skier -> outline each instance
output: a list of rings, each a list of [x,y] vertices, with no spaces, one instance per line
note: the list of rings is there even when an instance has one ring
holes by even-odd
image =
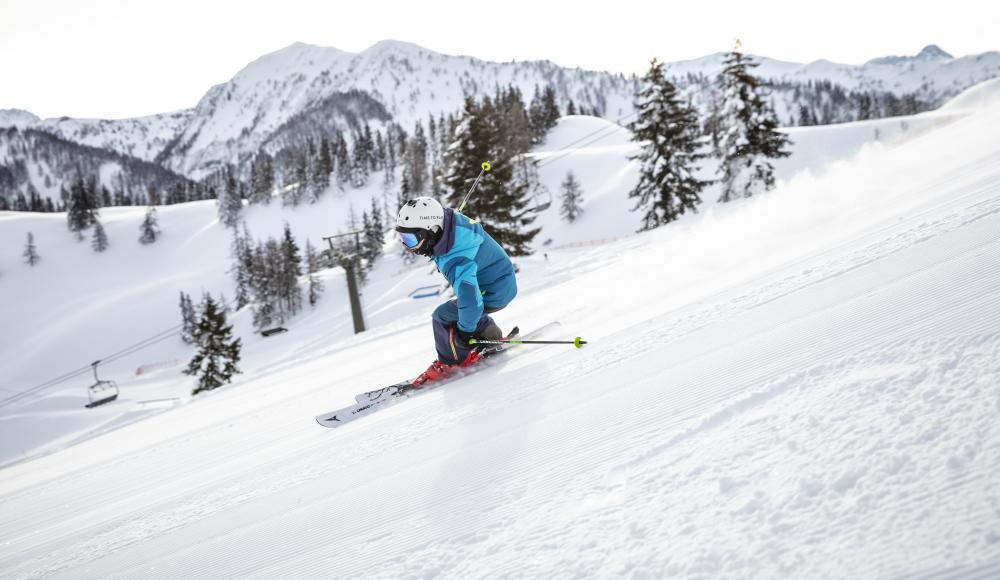
[[[406,202],[399,210],[395,228],[404,247],[408,251],[431,258],[454,290],[456,298],[438,306],[431,317],[438,358],[412,384],[416,386],[445,377],[458,368],[468,367],[480,359],[479,351],[469,342],[473,339],[498,340],[504,335],[489,314],[507,306],[517,294],[514,266],[503,249],[484,229],[481,224],[451,208],[444,207],[432,197],[417,197]]]

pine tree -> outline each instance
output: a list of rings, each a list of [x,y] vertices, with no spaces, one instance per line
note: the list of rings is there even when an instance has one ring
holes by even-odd
[[[778,124],[774,109],[766,102],[764,91],[767,86],[748,70],[759,65],[751,59],[743,55],[738,41],[737,46],[725,57],[724,68],[718,79],[724,98],[722,116],[723,136],[721,144],[722,160],[718,170],[721,175],[722,191],[719,201],[727,202],[739,197],[746,197],[774,188],[774,170],[768,159],[785,157],[790,154],[784,149],[789,143],[788,136],[777,131]]]
[[[351,169],[350,152],[346,141],[341,131],[337,130],[333,141],[336,178],[338,187],[342,190],[345,183],[349,182]]]
[[[872,104],[872,100],[870,95],[866,93],[862,93],[859,97],[858,102],[858,109],[857,120],[868,120],[873,118]]]
[[[44,203],[36,188],[33,183],[29,182],[27,187],[28,205],[29,210],[35,212],[41,212],[45,211]]]
[[[109,246],[108,239],[104,228],[100,221],[95,220],[92,241],[92,246],[93,250],[99,253],[106,251]]]
[[[180,305],[182,320],[180,335],[182,341],[188,344],[197,344],[197,318],[191,297],[182,291],[180,294]]]
[[[223,188],[218,199],[218,214],[221,223],[228,227],[234,227],[239,223],[243,205],[240,192],[240,188],[235,175],[235,169],[231,166],[226,166],[223,170]]]
[[[302,275],[300,251],[291,232],[289,224],[286,221],[281,244],[281,253],[279,261],[282,280],[281,286],[282,294],[290,314],[294,316],[301,308],[301,291],[298,284],[298,278]]]
[[[561,183],[562,191],[562,204],[560,213],[565,220],[572,223],[579,217],[582,212],[580,205],[582,202],[582,193],[579,184],[572,171],[568,171],[565,180]]]
[[[422,123],[416,122],[413,137],[407,140],[404,160],[403,177],[408,186],[410,198],[426,194],[428,169],[427,164],[427,144]]]
[[[671,222],[688,210],[696,211],[697,205],[701,202],[699,194],[708,183],[694,177],[695,163],[705,156],[697,151],[702,145],[700,136],[697,115],[693,109],[682,101],[675,87],[665,76],[663,64],[654,59],[643,79],[645,86],[638,94],[635,105],[638,116],[629,126],[633,140],[642,144],[641,153],[629,158],[641,161],[640,180],[628,195],[637,201],[633,211],[645,210],[641,230],[649,230]]]
[[[886,94],[885,103],[885,113],[887,117],[894,117],[900,115],[901,105],[899,98],[891,92]]]
[[[486,97],[480,107],[471,97],[467,97],[462,120],[455,132],[456,142],[448,148],[448,172],[444,181],[448,202],[457,208],[477,174],[483,161],[489,160],[493,166],[491,172],[481,180],[473,199],[469,203],[472,212],[484,225],[495,240],[513,257],[530,254],[530,243],[540,230],[527,227],[536,219],[526,215],[527,199],[530,183],[516,177],[514,169],[519,161],[504,149],[492,101]]]
[[[197,326],[196,336],[199,349],[184,372],[189,375],[198,377],[197,385],[192,394],[214,389],[231,381],[233,375],[240,372],[236,365],[240,361],[241,347],[241,338],[232,339],[232,325],[227,325],[225,311],[219,307],[209,294],[203,300],[200,319]]]
[[[304,200],[309,192],[310,187],[309,160],[307,151],[304,149],[299,149],[294,154],[291,175],[293,181],[290,187],[286,187],[283,199],[284,204],[295,207]]]
[[[557,103],[555,90],[550,84],[543,90],[542,97],[542,107],[543,117],[542,115],[543,126],[546,131],[556,125],[560,117],[559,107]]]
[[[271,156],[264,151],[260,151],[254,160],[251,166],[251,202],[259,204],[266,205],[270,203],[272,192],[274,188],[274,175],[273,160]]]
[[[40,260],[34,241],[34,237],[32,232],[28,232],[27,235],[26,246],[22,256],[25,258],[25,263],[32,267],[34,267]]]
[[[143,221],[140,227],[141,235],[139,239],[140,243],[145,245],[153,243],[158,239],[160,232],[156,215],[156,207],[148,207]]]
[[[351,185],[356,188],[360,188],[367,185],[369,176],[369,161],[367,149],[367,144],[363,133],[360,133],[355,136],[354,142],[355,146],[350,169]]]
[[[362,156],[366,169],[369,173],[376,169],[376,160],[375,143],[372,131],[369,123],[366,122],[362,130],[361,134],[363,150],[363,156]]]
[[[233,275],[236,289],[235,306],[237,311],[241,309],[249,303],[250,299],[250,276],[248,255],[249,249],[246,245],[245,237],[240,235],[240,233],[234,230],[231,248],[231,256],[233,259],[233,265],[230,270]],[[245,221],[243,225],[245,235],[248,233]]]
[[[798,125],[801,126],[812,126],[816,124],[814,114],[809,106],[805,104],[799,104]]]
[[[528,111],[535,142],[541,143],[549,129],[555,126],[560,116],[559,109],[556,100],[556,96],[555,89],[549,84],[541,93],[536,85],[535,89],[535,93]]]
[[[373,169],[378,170],[383,170],[387,169],[387,154],[385,141],[380,130],[376,130],[375,133],[374,158],[374,165]]]
[[[313,174],[314,201],[319,199],[329,186],[331,182],[331,178],[333,171],[333,157],[330,139],[324,134],[320,140],[320,144],[317,152],[317,156],[313,165],[314,175]]]
[[[706,109],[702,124],[702,132],[709,141],[710,149],[710,156],[722,158],[724,154],[724,139],[726,131],[724,112],[725,105],[724,96],[719,78],[706,87]]]
[[[306,247],[306,260],[309,286],[308,289],[308,298],[310,306],[315,306],[324,288],[322,282],[316,274],[317,274],[321,267],[320,256],[307,238]]]
[[[273,303],[272,281],[274,276],[267,258],[267,251],[263,242],[258,242],[252,253],[251,280],[250,288],[254,298],[252,311],[254,326],[259,329],[264,329],[271,325],[276,314]]]
[[[371,199],[371,211],[368,215],[368,221],[364,228],[363,252],[369,270],[373,267],[377,259],[381,256],[384,242],[384,227],[382,211],[374,196]]]
[[[98,212],[87,192],[87,187],[83,177],[78,175],[71,186],[67,210],[67,224],[70,231],[75,232],[79,240],[83,239],[81,231],[94,224],[98,216]]]

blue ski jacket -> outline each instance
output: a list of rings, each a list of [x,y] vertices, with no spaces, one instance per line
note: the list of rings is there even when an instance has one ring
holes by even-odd
[[[501,246],[474,220],[446,206],[444,213],[442,236],[433,249],[432,257],[438,269],[446,278],[454,290],[457,299],[459,314],[459,329],[465,332],[474,332],[485,310],[493,311],[504,307],[516,296],[517,290],[513,264]]]

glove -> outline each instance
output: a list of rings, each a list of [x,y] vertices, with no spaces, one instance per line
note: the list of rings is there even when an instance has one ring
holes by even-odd
[[[466,348],[470,348],[475,345],[470,344],[470,340],[481,338],[473,332],[465,332],[456,326],[455,331],[456,345]]]

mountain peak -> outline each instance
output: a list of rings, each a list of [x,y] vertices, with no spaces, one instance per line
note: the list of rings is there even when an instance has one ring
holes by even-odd
[[[16,109],[0,109],[0,128],[4,128],[13,126],[21,128],[31,127],[40,122],[40,118],[28,111]]]
[[[406,53],[413,53],[427,51],[424,47],[408,42],[390,39],[386,39],[377,42],[373,45],[363,51],[362,54],[380,54],[389,52]]]
[[[951,59],[954,57],[933,43],[923,48],[917,56],[916,58],[928,60],[943,59]]]
[[[936,45],[932,44],[926,46],[916,56],[891,56],[876,58],[869,61],[865,64],[888,65],[893,65],[918,60],[928,61],[939,60],[950,60],[954,57]]]

